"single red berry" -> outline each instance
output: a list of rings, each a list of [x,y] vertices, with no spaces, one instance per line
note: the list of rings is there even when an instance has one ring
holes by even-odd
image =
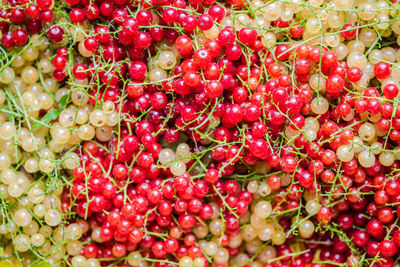
[[[58,43],[62,41],[64,36],[64,31],[61,27],[57,26],[52,26],[48,31],[47,37],[48,35],[49,40],[55,43]]]
[[[390,66],[388,63],[382,62],[378,62],[374,67],[374,72],[375,76],[379,79],[385,79],[389,77],[390,77],[391,71]]]

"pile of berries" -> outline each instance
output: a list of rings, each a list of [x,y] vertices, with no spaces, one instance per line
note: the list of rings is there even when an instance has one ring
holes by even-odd
[[[0,266],[51,266],[96,267],[100,266],[263,267],[400,266],[400,4],[396,1],[312,0],[270,1],[252,0],[156,0],[152,1],[112,0],[6,0],[0,7]]]

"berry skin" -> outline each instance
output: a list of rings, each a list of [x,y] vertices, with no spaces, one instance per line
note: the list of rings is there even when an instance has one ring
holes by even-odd
[[[390,257],[394,256],[397,252],[397,248],[394,241],[390,240],[385,240],[381,242],[379,246],[379,250],[382,255],[382,256],[386,257]]]
[[[374,72],[375,76],[379,79],[385,79],[389,77],[391,73],[390,66],[388,63],[382,62],[378,62],[374,67]]]
[[[132,63],[131,64],[129,67],[129,73],[132,78],[133,79],[137,81],[143,81],[145,78],[147,73],[147,69],[146,65],[142,62],[137,61]]]
[[[243,44],[250,45],[254,44],[256,40],[257,36],[257,32],[256,31],[251,29],[247,27],[243,27],[239,32],[238,37],[239,41],[243,43]]]
[[[398,87],[394,84],[387,84],[383,89],[383,95],[387,98],[392,100],[398,96],[399,92],[399,91]]]
[[[18,29],[14,31],[12,35],[15,43],[17,45],[23,45],[27,43],[28,39],[28,35],[26,31],[21,29]]]
[[[62,41],[64,36],[64,31],[61,27],[57,26],[54,26],[50,28],[47,35],[50,41],[55,42],[53,43],[58,43]]]

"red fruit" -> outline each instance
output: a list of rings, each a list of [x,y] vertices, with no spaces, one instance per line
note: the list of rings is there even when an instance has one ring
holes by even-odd
[[[48,36],[49,40],[55,43],[58,43],[62,41],[64,36],[64,31],[61,27],[57,26],[52,26],[48,31],[47,38]]]
[[[323,54],[321,62],[322,63],[322,67],[329,69],[333,68],[338,64],[338,60],[337,57],[334,53],[330,52],[327,52]]]
[[[175,47],[178,52],[183,56],[187,56],[192,53],[193,44],[191,39],[189,37],[183,36],[181,36],[177,38],[175,42]]]
[[[282,171],[287,172],[285,173],[290,173],[294,172],[297,166],[297,160],[292,156],[284,156],[281,161],[280,166],[281,164]]]
[[[383,89],[382,91],[384,96],[387,98],[392,100],[398,96],[399,92],[399,91],[398,87],[394,84],[387,84]]]
[[[278,45],[275,50],[275,55],[278,60],[284,61],[288,60],[293,50],[288,51],[290,47],[289,46],[285,44],[280,44],[282,45]]]
[[[228,28],[226,28],[221,31],[220,32],[218,36],[218,40],[221,45],[224,46],[232,45],[235,41],[235,36],[232,30]]]
[[[375,76],[379,79],[385,79],[389,77],[391,73],[390,65],[388,63],[382,62],[378,62],[374,67],[374,72]]]
[[[213,81],[209,81],[205,86],[204,91],[207,97],[211,99],[212,99],[216,98],[222,94],[224,89],[221,83],[222,82],[220,82],[216,80],[211,80]]]
[[[224,7],[220,5],[214,5],[209,8],[208,13],[212,18],[218,22],[222,20],[225,16],[225,12],[226,14]]]
[[[197,22],[199,28],[204,31],[204,30],[208,30],[212,28],[213,24],[213,19],[210,15],[206,14],[203,14],[198,17]]]
[[[88,74],[86,66],[83,64],[76,64],[73,69],[72,72],[74,76],[77,80],[84,80],[87,76]]]
[[[244,27],[239,31],[238,38],[240,42],[246,45],[253,45],[257,38],[257,34],[256,30],[248,28],[249,27]]]
[[[331,211],[328,207],[322,206],[324,207],[321,207],[317,214],[317,220],[322,224],[328,224],[331,220]]]
[[[185,74],[183,78],[184,84],[189,87],[195,88],[200,86],[202,82],[202,78],[197,72],[191,71]]]
[[[27,18],[28,19],[34,20],[38,18],[39,16],[39,9],[37,5],[33,4],[31,5],[30,5],[26,8],[24,12],[25,12],[25,15]]]
[[[357,32],[357,28],[350,24],[345,24],[342,28],[341,37],[342,35],[345,39],[350,40],[354,38],[355,38]]]
[[[126,253],[126,246],[123,244],[115,244],[112,248],[112,254],[117,258],[124,257]]]
[[[397,252],[397,248],[395,242],[391,240],[385,240],[381,242],[379,246],[379,250],[382,256],[386,257],[390,257],[394,256]]]
[[[147,73],[147,67],[143,62],[139,61],[135,61],[134,63],[133,61],[129,67],[129,73],[132,79],[142,82],[145,78]]]
[[[374,198],[375,202],[379,205],[383,205],[387,203],[389,200],[389,195],[384,191],[380,191],[382,190],[375,192]]]
[[[92,244],[87,244],[89,245],[86,245],[83,251],[83,255],[87,258],[96,258],[98,253],[98,249],[96,245]]]
[[[305,59],[298,59],[300,60],[296,60],[295,65],[295,70],[297,74],[299,74],[303,75],[308,73],[310,69],[310,65],[311,67],[309,60]]]
[[[371,257],[375,257],[379,251],[379,243],[375,241],[370,241],[367,245],[366,250],[367,254]]]
[[[362,247],[366,246],[368,243],[370,239],[368,234],[365,231],[359,230],[353,234],[353,241],[357,246]]]
[[[330,75],[326,81],[326,91],[331,94],[334,95],[339,96],[339,95],[341,91],[344,87],[344,79],[338,75],[332,75],[331,77]]]
[[[152,251],[155,257],[156,256],[158,258],[162,258],[166,256],[165,246],[164,242],[158,241],[159,242],[155,242],[152,246]]]
[[[347,70],[347,77],[350,82],[358,82],[361,78],[363,74],[362,73],[361,69],[360,69],[357,67],[352,67]]]
[[[377,213],[377,217],[379,221],[386,224],[392,222],[394,220],[394,216],[395,216],[391,208],[387,207],[383,207],[383,208],[378,209]]]
[[[85,19],[85,14],[83,10],[79,8],[75,8],[70,11],[69,16],[70,19],[73,24],[78,24],[82,23]]]
[[[49,10],[54,4],[53,0],[38,0],[37,2],[36,0],[37,6],[38,6],[40,10]]]
[[[393,240],[398,248],[400,248],[400,232],[399,230],[395,230],[395,232],[393,236]]]
[[[289,32],[293,38],[301,38],[304,32],[304,28],[302,27],[293,27],[289,29]]]
[[[167,238],[164,242],[165,249],[166,253],[173,253],[178,249],[179,245],[178,241],[174,238]]]
[[[210,52],[206,49],[198,49],[198,50],[194,52],[193,56],[193,60],[197,66],[203,68],[211,61],[211,57]]]
[[[126,178],[128,175],[128,169],[125,165],[121,164],[116,164],[118,165],[115,165],[112,171],[113,176],[118,180],[122,180]]]
[[[149,48],[152,42],[152,38],[150,34],[148,32],[140,31],[134,35],[133,43],[134,41],[134,46],[139,49],[142,49]]]
[[[195,222],[195,218],[190,214],[184,213],[178,216],[178,222],[182,229],[187,230],[189,230],[194,226]]]
[[[196,29],[197,25],[197,21],[195,17],[191,15],[187,15],[189,16],[186,16],[182,19],[181,24],[184,28],[186,31],[190,32]]]
[[[17,45],[23,45],[27,43],[28,39],[28,35],[26,31],[22,29],[18,29],[14,31],[12,35],[15,43]]]
[[[95,33],[95,37],[100,43],[104,43],[108,42],[111,36],[109,32],[109,29],[105,26],[97,26],[94,31]]]
[[[369,234],[374,237],[377,238],[381,237],[383,235],[384,231],[383,224],[379,222],[380,221],[374,219],[369,222],[368,223],[366,229],[368,233]]]
[[[89,51],[95,51],[97,49],[98,45],[98,40],[93,37],[89,37],[85,39],[84,44],[85,48]]]
[[[178,13],[176,9],[171,8],[167,8],[166,10],[165,8],[162,14],[163,18],[166,23],[173,23],[177,21],[178,19]]]
[[[149,26],[152,20],[153,20],[153,16],[151,12],[148,10],[141,10],[137,13],[136,18],[137,20],[141,26]]]
[[[140,243],[143,239],[144,233],[139,229],[134,227],[134,228],[131,229],[128,235],[128,237],[129,241],[135,244],[136,244]]]

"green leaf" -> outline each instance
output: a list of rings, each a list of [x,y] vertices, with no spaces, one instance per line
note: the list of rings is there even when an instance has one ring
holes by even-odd
[[[70,97],[69,94],[66,94],[62,96],[58,102],[59,110],[64,110],[67,105],[68,105]]]
[[[37,122],[33,123],[32,128],[34,130],[43,126],[48,127],[50,122],[53,120],[57,119],[58,115],[60,114],[60,110],[52,110],[48,112],[39,120],[41,121],[35,121]]]

